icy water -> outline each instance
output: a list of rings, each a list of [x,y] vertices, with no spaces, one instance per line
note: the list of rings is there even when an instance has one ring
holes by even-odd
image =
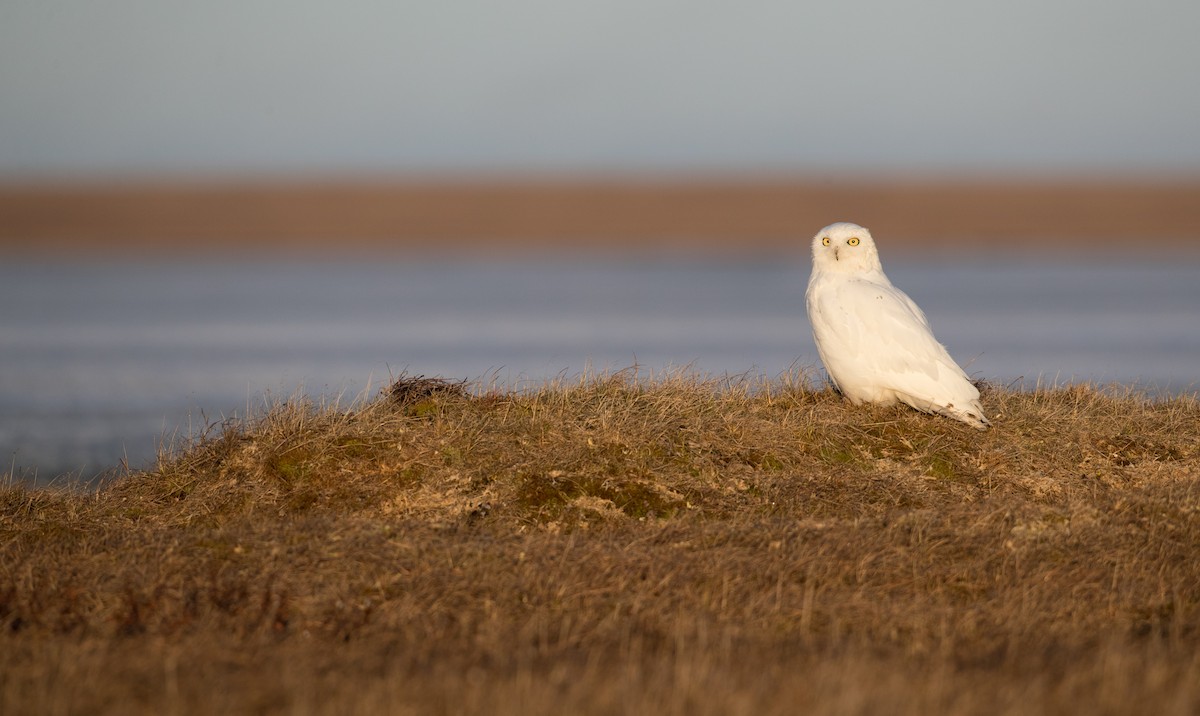
[[[263,405],[264,396],[343,395],[345,400],[376,391],[399,372],[514,383],[640,365],[643,372],[687,365],[697,372],[776,375],[794,366],[819,366],[803,309],[808,257],[800,254],[784,262],[724,262],[577,260],[514,262],[158,262],[56,263],[9,259],[0,264],[0,456],[17,475],[43,480],[69,470],[88,477],[126,460],[134,467],[146,466],[162,439],[195,433],[201,426]],[[1129,383],[1156,391],[1189,392],[1200,386],[1200,262],[1036,262],[1030,258],[888,262],[888,275],[924,308],[937,335],[972,376],[1004,383],[1091,381]]]

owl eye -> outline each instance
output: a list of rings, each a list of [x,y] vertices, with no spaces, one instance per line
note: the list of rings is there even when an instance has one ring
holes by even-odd
[[[825,246],[829,246],[831,243],[831,241],[829,237],[824,237],[822,240],[822,244]]]
[[[853,237],[849,239],[848,239],[847,243],[851,246],[855,246],[859,245],[860,241],[858,237]]]

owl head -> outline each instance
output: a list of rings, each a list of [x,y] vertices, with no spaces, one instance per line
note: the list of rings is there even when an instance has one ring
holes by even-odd
[[[867,229],[854,223],[838,222],[821,229],[814,237],[812,248],[814,269],[825,271],[844,273],[860,273],[872,270],[882,270],[879,257],[874,240]]]

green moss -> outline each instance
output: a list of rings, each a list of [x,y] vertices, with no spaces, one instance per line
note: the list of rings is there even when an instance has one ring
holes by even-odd
[[[408,405],[405,409],[405,413],[410,416],[420,418],[428,418],[435,417],[439,412],[439,407],[437,402],[432,399],[426,399]]]
[[[264,469],[271,475],[289,484],[303,482],[311,473],[312,468],[308,453],[285,452],[270,457],[264,464]]]
[[[661,488],[646,478],[587,475],[558,476],[540,475],[525,475],[520,477],[514,499],[514,505],[537,521],[552,521],[561,518],[569,512],[573,501],[581,497],[594,497],[609,501],[624,514],[633,518],[649,517],[670,518],[687,505],[682,497]]]
[[[850,465],[862,463],[861,456],[854,450],[849,448],[838,446],[822,446],[818,451],[818,456],[823,461],[829,464],[838,465]]]
[[[366,441],[354,436],[344,436],[337,439],[334,444],[339,450],[342,456],[351,459],[368,457],[373,453],[373,446]]]
[[[757,469],[773,472],[783,470],[786,466],[783,460],[769,451],[752,449],[743,451],[740,456],[743,462]]]
[[[401,470],[398,475],[403,485],[413,485],[421,483],[426,475],[427,470],[422,465],[410,465]]]
[[[465,460],[465,454],[463,449],[457,446],[448,446],[441,449],[441,454],[444,464],[448,466],[455,466],[462,465]]]
[[[950,480],[954,480],[958,475],[957,467],[954,461],[944,454],[935,452],[930,455],[927,462],[926,474],[938,479]]]

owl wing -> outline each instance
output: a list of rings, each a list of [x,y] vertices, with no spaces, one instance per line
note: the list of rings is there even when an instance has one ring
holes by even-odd
[[[973,389],[964,373],[934,336],[923,312],[906,294],[893,286],[860,279],[825,282],[809,294],[809,312],[822,360],[838,387],[850,397],[870,400],[877,399],[864,394],[856,396],[860,388],[867,391],[891,390],[935,405],[971,397]]]

